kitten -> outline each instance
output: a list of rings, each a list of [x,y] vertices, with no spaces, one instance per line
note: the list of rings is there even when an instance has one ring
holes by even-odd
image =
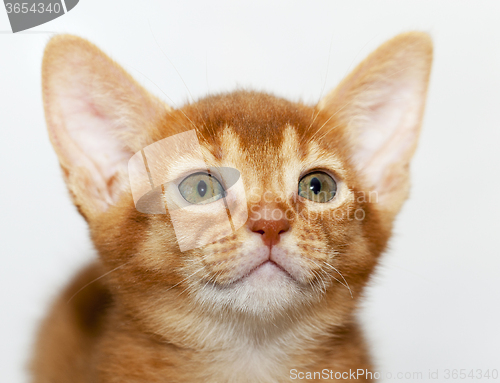
[[[312,377],[324,381],[347,380],[345,373],[359,369],[372,370],[367,348],[354,317],[355,307],[390,236],[392,223],[407,196],[409,187],[409,165],[419,134],[432,58],[432,44],[427,34],[412,31],[392,38],[363,61],[339,86],[313,107],[256,92],[242,91],[212,96],[174,110],[146,91],[104,53],[86,40],[68,35],[56,36],[48,43],[43,60],[43,99],[50,138],[57,155],[73,202],[87,222],[100,260],[83,270],[58,298],[39,332],[32,367],[35,382],[284,382]],[[234,178],[228,184],[223,168]],[[370,381],[370,377],[360,376],[358,381]]]

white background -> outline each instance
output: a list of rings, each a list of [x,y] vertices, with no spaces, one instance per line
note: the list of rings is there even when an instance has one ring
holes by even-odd
[[[53,32],[73,33],[88,38],[120,63],[142,83],[174,107],[212,92],[235,90],[236,86],[268,91],[291,99],[315,103],[367,54],[385,40],[401,32],[415,29],[429,32],[435,41],[435,58],[421,143],[413,163],[411,196],[397,220],[393,240],[368,293],[361,314],[379,370],[395,373],[422,371],[425,379],[429,370],[439,369],[439,381],[444,381],[444,369],[500,369],[499,187],[500,101],[500,2],[420,1],[390,1],[228,2],[132,1],[81,0],[69,14],[24,33],[11,34],[5,10],[0,6],[0,176],[0,361],[0,381],[11,383],[27,381],[25,366],[37,324],[51,300],[77,269],[95,256],[85,224],[71,204],[61,178],[59,167],[46,133],[40,92],[40,68],[43,48]]]

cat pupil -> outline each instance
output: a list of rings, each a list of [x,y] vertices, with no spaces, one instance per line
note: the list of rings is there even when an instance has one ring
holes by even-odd
[[[207,185],[204,181],[200,181],[198,184],[197,189],[200,196],[202,197],[206,194],[207,190]]]
[[[316,195],[320,192],[321,188],[321,183],[319,179],[315,177],[311,180],[310,185],[310,190],[314,192]]]

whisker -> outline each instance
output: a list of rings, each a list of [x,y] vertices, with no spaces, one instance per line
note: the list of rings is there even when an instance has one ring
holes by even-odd
[[[173,106],[177,108],[177,106],[176,104],[171,97],[168,96],[160,86],[156,84],[153,80],[144,74],[143,72],[136,68],[131,66],[131,68],[140,74],[155,86],[168,99]]]
[[[167,289],[166,292],[169,291],[174,288],[180,284],[184,282],[196,274],[204,269],[205,267],[203,266],[195,272],[182,280],[174,285]]]
[[[321,91],[318,102],[322,99],[328,77],[330,61],[331,57],[332,46],[333,44],[333,39],[334,33],[332,32],[330,43],[328,56],[327,63],[327,68],[326,72],[325,77]]]
[[[153,32],[149,19],[148,18],[148,23],[150,31],[156,44],[164,56],[169,62],[170,63],[184,85],[187,91],[188,92],[192,102],[194,102],[194,99],[188,87],[180,73],[172,62],[167,55],[163,50],[157,40],[156,37]]]
[[[326,292],[327,288],[322,274],[320,274],[320,272],[326,275],[328,275],[329,274],[325,272],[319,264],[312,259],[309,259],[309,261],[313,262],[318,268],[318,270],[312,270],[312,273],[315,275],[317,280],[320,280],[323,285],[323,289],[320,291],[325,292]]]
[[[316,114],[315,111],[315,109],[313,109],[313,116],[312,120],[310,124],[304,131],[304,133],[308,132],[310,130],[320,113],[320,111],[319,110]],[[305,136],[305,135],[303,135],[302,137],[304,140]],[[314,134],[313,135],[314,137]]]
[[[105,277],[115,271],[123,267],[128,264],[131,260],[130,260],[111,270],[96,278],[90,282],[86,284],[82,287],[70,297],[70,299],[66,302],[67,304],[70,303],[73,298],[79,293],[87,287],[97,281]]]
[[[348,283],[340,271],[333,266],[329,264],[326,262],[323,263],[328,266],[338,273],[341,277],[345,283],[345,285],[348,289],[350,293],[352,299],[353,297],[352,291]]]
[[[207,92],[210,93],[210,89],[208,77],[208,52],[206,52],[205,66],[206,82],[207,88]]]
[[[208,129],[200,112],[198,107],[196,105],[194,98],[182,76],[176,67],[162,48],[158,41],[157,40],[152,29],[149,19],[148,18],[148,23],[150,31],[156,44],[164,56],[168,61],[176,72],[178,76],[182,82],[188,93],[191,99],[192,105],[195,105],[195,108],[204,126]],[[195,126],[193,122],[188,118],[193,125]],[[186,118],[188,117],[184,114]]]
[[[344,74],[343,78],[346,78],[352,67],[356,59],[366,46],[375,38],[379,36],[380,34],[381,33],[377,33],[369,40],[363,45],[363,46],[357,53],[354,57],[350,64],[347,68]]]
[[[156,83],[143,73],[137,69],[136,68],[132,68],[143,76],[160,90],[170,101],[172,105],[177,109],[174,110],[180,111],[193,126],[195,129],[196,130],[197,130],[197,126],[194,123],[178,106],[159,86]]]
[[[328,275],[340,283],[340,284],[349,289],[348,285],[343,283],[343,282],[339,280],[335,277],[332,275],[325,272]],[[310,262],[311,261],[314,263],[322,270],[321,266],[313,260],[311,258]],[[322,261],[324,264],[328,266],[333,268],[333,266],[329,265],[327,262],[323,261]],[[339,272],[336,269],[334,270],[337,272]],[[318,250],[320,250],[319,248]]]

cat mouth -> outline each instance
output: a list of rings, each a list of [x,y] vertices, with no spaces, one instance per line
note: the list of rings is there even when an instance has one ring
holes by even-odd
[[[263,282],[268,279],[273,279],[279,277],[285,277],[294,281],[296,280],[287,270],[278,263],[270,259],[268,259],[251,269],[246,273],[232,283],[237,283],[244,280],[249,279],[253,279]]]
[[[247,276],[258,270],[263,267],[266,267],[268,264],[270,267],[274,267],[289,275],[289,273],[282,267],[277,263],[274,261],[269,259],[269,260],[263,262],[259,265],[249,271],[246,275]]]

